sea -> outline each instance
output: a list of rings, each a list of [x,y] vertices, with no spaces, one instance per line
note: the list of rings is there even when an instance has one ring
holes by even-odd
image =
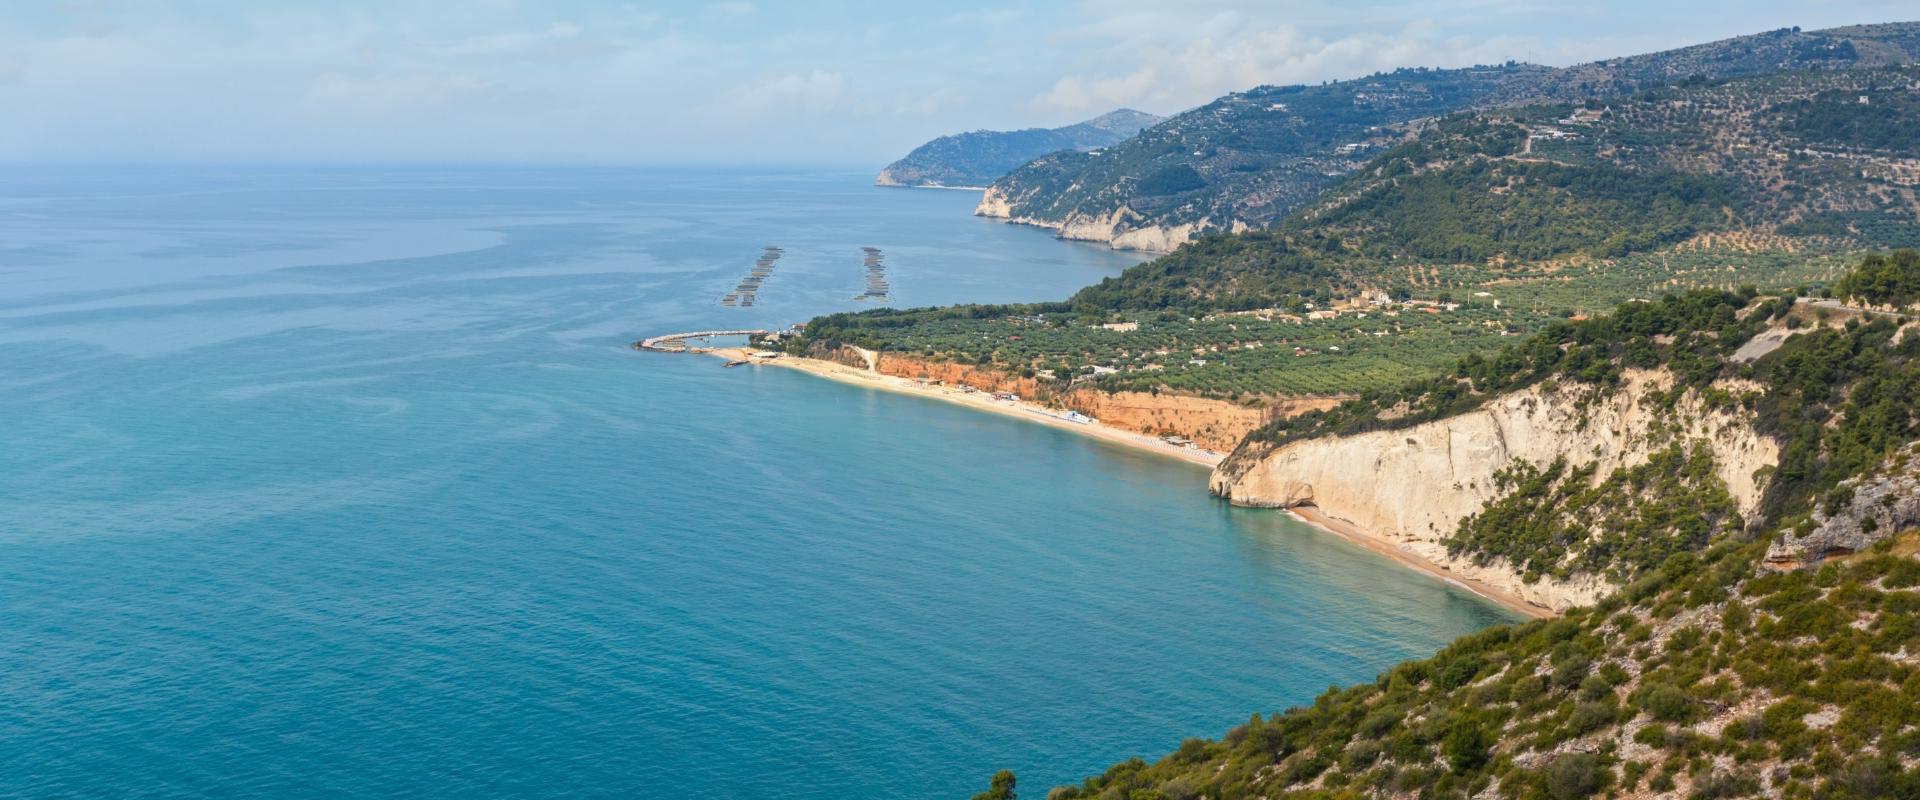
[[[970,216],[974,193],[873,188],[869,172],[827,168],[167,167],[7,168],[0,187],[0,797],[185,797],[964,798],[1009,768],[1029,795],[1298,704],[1513,616],[1469,593],[1272,512],[1233,508],[1206,495],[1205,469],[1039,424],[768,367],[725,368],[713,357],[636,352],[633,340],[671,331],[782,327],[822,313],[875,307],[1060,299],[1141,259]],[[723,304],[770,246],[781,250],[749,306]],[[866,247],[879,249],[888,299],[860,301],[869,272]]]

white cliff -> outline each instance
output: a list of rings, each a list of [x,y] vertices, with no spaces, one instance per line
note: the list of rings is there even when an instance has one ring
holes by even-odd
[[[1239,505],[1282,508],[1309,506],[1460,576],[1555,611],[1592,602],[1614,588],[1595,576],[1564,583],[1543,579],[1530,584],[1504,563],[1475,566],[1467,557],[1451,558],[1442,540],[1456,532],[1459,522],[1498,496],[1494,474],[1520,460],[1543,466],[1563,455],[1573,465],[1597,464],[1596,481],[1618,468],[1635,466],[1675,440],[1703,439],[1712,445],[1718,472],[1745,517],[1757,512],[1769,467],[1778,464],[1778,445],[1754,432],[1743,414],[1708,410],[1693,391],[1669,409],[1649,396],[1672,385],[1670,377],[1661,372],[1637,372],[1617,391],[1596,394],[1586,387],[1563,387],[1551,393],[1536,387],[1499,397],[1466,414],[1401,429],[1297,441],[1277,447],[1250,442],[1213,472],[1209,489]]]
[[[1015,214],[1013,201],[999,186],[986,189],[974,212],[976,216],[1005,220],[1011,223],[1051,229],[1062,239],[1100,243],[1116,249],[1140,251],[1159,254],[1169,253],[1214,226],[1207,220],[1177,225],[1143,224],[1145,220],[1125,205],[1103,215],[1093,216],[1078,213],[1070,214],[1063,222]],[[1236,220],[1230,228],[1236,232],[1247,229],[1244,223]]]

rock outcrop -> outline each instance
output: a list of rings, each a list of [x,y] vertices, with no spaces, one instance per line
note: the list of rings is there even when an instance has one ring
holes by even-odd
[[[1810,529],[1789,531],[1770,547],[1765,561],[1769,567],[1785,570],[1815,566],[1831,558],[1853,554],[1900,533],[1920,526],[1920,460],[1920,447],[1910,447],[1896,455],[1874,473],[1841,484],[1841,489],[1850,495],[1844,506],[1829,513],[1825,503],[1817,504],[1813,511]]]
[[[1517,460],[1543,466],[1562,456],[1574,465],[1596,464],[1596,478],[1646,461],[1649,455],[1677,440],[1701,439],[1711,444],[1719,474],[1744,516],[1759,509],[1767,467],[1778,463],[1778,445],[1754,431],[1742,415],[1709,410],[1692,391],[1670,407],[1650,397],[1673,383],[1664,372],[1635,372],[1616,390],[1596,396],[1594,389],[1574,386],[1550,392],[1537,387],[1499,397],[1466,414],[1400,429],[1298,441],[1279,446],[1249,442],[1214,471],[1209,490],[1237,505],[1280,508],[1309,506],[1465,578],[1487,584],[1554,611],[1594,601],[1614,588],[1595,576],[1561,583],[1543,579],[1530,583],[1506,564],[1474,565],[1467,557],[1451,557],[1443,540],[1455,533],[1461,520],[1499,496],[1495,474]]]
[[[1217,227],[1208,221],[1172,225],[1152,223],[1125,206],[1101,215],[1071,214],[1060,222],[1013,214],[1013,201],[997,186],[987,188],[975,210],[974,215],[1053,230],[1060,239],[1101,243],[1118,250],[1129,250],[1160,254],[1169,253],[1206,231]],[[1236,221],[1228,227],[1235,233],[1249,228],[1244,222]]]

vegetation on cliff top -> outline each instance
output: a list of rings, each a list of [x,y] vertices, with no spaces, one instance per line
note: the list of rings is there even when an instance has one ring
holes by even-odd
[[[1835,295],[1872,305],[1906,307],[1920,300],[1920,251],[1904,248],[1889,255],[1873,254],[1867,257],[1859,269],[1848,275],[1835,286]]]
[[[1805,531],[1813,505],[1844,506],[1844,480],[1875,470],[1920,437],[1920,343],[1883,316],[1799,327],[1777,350],[1745,364],[1727,356],[1756,327],[1799,320],[1780,299],[1701,292],[1623,306],[1605,321],[1558,326],[1445,382],[1512,387],[1549,379],[1603,386],[1630,366],[1665,367],[1684,378],[1669,394],[1716,392],[1716,379],[1734,376],[1762,389],[1717,398],[1783,447],[1760,519],[1740,521],[1716,483],[1705,448],[1678,441],[1645,464],[1597,482],[1562,463],[1507,473],[1508,495],[1463,525],[1457,545],[1483,548],[1542,572],[1565,568],[1569,558],[1633,581],[1594,607],[1574,609],[1557,619],[1497,628],[1459,640],[1430,659],[1402,664],[1367,685],[1331,689],[1311,703],[1234,727],[1219,741],[1191,739],[1157,763],[1130,760],[1048,797],[1148,800],[1364,796],[1579,798],[1636,793],[1699,797],[1867,798],[1920,796],[1920,693],[1920,558],[1920,533],[1887,532],[1880,545],[1809,571],[1774,573],[1759,568],[1768,543],[1783,531]],[[1578,528],[1589,547],[1568,549]]]
[[[1747,310],[1757,294],[1750,288],[1738,293],[1702,290],[1666,295],[1654,301],[1622,303],[1614,312],[1579,321],[1555,320],[1535,334],[1490,356],[1472,355],[1460,360],[1450,372],[1386,390],[1376,391],[1334,409],[1277,420],[1249,435],[1248,442],[1262,445],[1327,435],[1350,435],[1374,430],[1402,428],[1465,413],[1494,397],[1553,379],[1606,387],[1618,386],[1626,369],[1666,368],[1681,378],[1683,386],[1704,386],[1722,373],[1727,355],[1792,307],[1792,298],[1767,299]]]

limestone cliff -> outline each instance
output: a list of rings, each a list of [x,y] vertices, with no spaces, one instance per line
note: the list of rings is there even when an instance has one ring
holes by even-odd
[[[1002,219],[1010,219],[1012,215],[1010,203],[1003,189],[999,187],[990,187],[983,192],[982,199],[976,207],[974,214],[978,216]]]
[[[1100,243],[1116,249],[1168,254],[1201,233],[1217,226],[1206,220],[1176,225],[1152,223],[1125,206],[1100,215],[1070,214],[1060,222],[1025,216],[1016,216],[1013,210],[1014,202],[1000,186],[993,186],[985,190],[974,215],[1052,230],[1062,239]],[[1228,227],[1234,232],[1244,231],[1249,226],[1237,220]]]
[[[1673,384],[1664,372],[1633,372],[1619,389],[1609,392],[1576,386],[1549,391],[1536,387],[1499,397],[1468,413],[1400,429],[1298,441],[1279,446],[1249,442],[1223,463],[1210,479],[1210,491],[1239,505],[1281,508],[1309,506],[1462,576],[1519,596],[1541,607],[1558,610],[1595,601],[1614,587],[1593,576],[1560,583],[1546,579],[1531,583],[1502,562],[1482,567],[1449,555],[1443,540],[1454,533],[1463,517],[1478,511],[1500,493],[1494,475],[1518,460],[1541,466],[1563,456],[1573,465],[1596,464],[1598,475],[1645,462],[1649,455],[1676,440],[1699,439],[1711,444],[1719,475],[1745,516],[1758,510],[1768,466],[1778,463],[1778,445],[1754,432],[1743,415],[1711,410],[1690,390],[1670,409],[1649,396]]]
[[[1848,499],[1831,509],[1828,503],[1817,504],[1807,525],[1800,529],[1788,531],[1768,550],[1766,564],[1774,569],[1792,569],[1816,565],[1828,559],[1860,552],[1883,540],[1920,526],[1920,446],[1909,446],[1873,473],[1841,483],[1841,488]]]

